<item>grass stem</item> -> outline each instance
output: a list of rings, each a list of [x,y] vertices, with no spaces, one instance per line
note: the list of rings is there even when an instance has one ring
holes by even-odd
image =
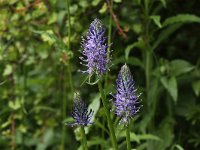
[[[88,150],[87,143],[87,141],[84,128],[82,125],[81,128],[82,142],[83,150]]]
[[[117,140],[116,139],[115,132],[114,130],[112,121],[110,115],[107,102],[106,99],[106,98],[105,94],[103,90],[101,81],[99,79],[98,86],[101,96],[102,101],[104,109],[104,110],[106,114],[108,125],[110,132],[111,139],[113,147],[114,150],[118,150]]]
[[[127,146],[127,150],[131,150],[130,136],[130,123],[128,123],[126,130],[126,140]]]

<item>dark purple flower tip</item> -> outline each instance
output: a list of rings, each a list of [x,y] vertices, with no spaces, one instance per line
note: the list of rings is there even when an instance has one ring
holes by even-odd
[[[81,43],[83,50],[81,53],[82,53],[84,57],[80,57],[81,61],[82,60],[81,64],[85,65],[87,68],[87,70],[82,72],[88,73],[90,76],[94,74],[94,73],[97,74],[98,77],[100,77],[105,73],[107,69],[107,65],[109,61],[107,59],[107,49],[108,47],[106,43],[105,28],[104,28],[102,23],[99,19],[95,19],[90,25],[86,38],[82,37],[82,41]]]
[[[126,64],[122,66],[117,78],[116,83],[117,92],[115,96],[114,97],[115,99],[114,103],[115,107],[115,111],[117,115],[117,116],[121,118],[120,123],[120,124],[123,123],[127,124],[131,118],[135,116],[139,110],[140,109],[139,102],[140,104],[138,97],[139,99],[139,95],[136,95],[137,88],[136,90],[134,86],[134,81],[129,68]]]
[[[86,104],[83,101],[79,95],[80,94],[76,94],[74,99],[72,111],[72,117],[73,117],[75,121],[73,124],[69,124],[67,125],[74,126],[79,126],[77,125],[83,126],[87,126],[88,124],[92,124],[94,123],[90,122],[91,118],[93,115],[94,111],[90,109],[88,112]]]

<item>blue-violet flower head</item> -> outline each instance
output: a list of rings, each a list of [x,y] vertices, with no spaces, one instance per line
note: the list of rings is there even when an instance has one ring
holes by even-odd
[[[87,126],[88,124],[92,124],[94,123],[90,122],[91,118],[93,115],[94,111],[90,109],[88,112],[86,104],[83,101],[79,95],[80,94],[76,94],[74,99],[72,111],[72,117],[73,117],[75,121],[73,124],[69,124],[67,125],[74,126],[79,126],[77,125],[83,126]]]
[[[80,57],[81,61],[82,60],[81,64],[85,65],[87,68],[87,70],[82,72],[88,73],[90,75],[96,73],[98,77],[101,77],[106,71],[107,65],[109,61],[107,59],[107,49],[108,47],[106,43],[105,28],[104,28],[102,23],[99,19],[95,19],[90,25],[86,38],[82,37],[82,41],[81,43],[83,50],[81,53],[82,53],[84,57]]]
[[[116,85],[117,90],[117,94],[116,92],[114,103],[116,111],[115,109],[115,111],[118,117],[120,117],[120,124],[122,123],[127,124],[131,118],[135,116],[139,110],[140,109],[139,102],[139,95],[136,95],[137,88],[136,90],[134,86],[135,83],[131,74],[129,67],[126,64],[122,66],[117,78],[116,82],[117,86]]]

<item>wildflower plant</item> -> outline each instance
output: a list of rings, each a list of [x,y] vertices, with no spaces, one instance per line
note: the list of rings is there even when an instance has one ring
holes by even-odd
[[[104,75],[107,71],[107,67],[110,60],[111,59],[107,59],[108,54],[109,54],[107,50],[108,47],[106,43],[107,43],[107,39],[105,35],[105,29],[102,23],[99,19],[93,19],[95,20],[91,23],[86,37],[82,37],[82,42],[81,42],[83,50],[82,52],[81,52],[84,56],[79,58],[83,61],[80,63],[84,65],[88,68],[87,69],[86,71],[82,71],[83,73],[87,73],[89,78],[89,84],[94,84],[98,83],[99,92],[101,93],[101,98],[104,108],[107,119],[108,125],[110,131],[111,139],[113,146],[114,149],[116,150],[118,149],[117,142],[115,134],[114,129],[110,115],[108,105],[106,100],[106,96],[102,87],[102,82],[101,84],[103,73]],[[94,83],[90,83],[90,79],[93,74],[95,74],[97,78],[97,79]]]
[[[81,43],[83,50],[81,53],[83,54],[83,57],[80,57],[81,61],[82,60],[81,64],[85,65],[87,68],[87,70],[81,72],[88,73],[90,77],[91,76],[94,74],[95,74],[100,78],[105,72],[106,74],[107,66],[109,60],[107,60],[107,49],[108,47],[106,43],[107,37],[106,39],[105,33],[105,29],[102,23],[99,19],[93,19],[95,20],[91,23],[86,37],[82,37],[82,41]]]
[[[127,144],[127,148],[128,150],[131,149],[130,138],[130,130],[129,125],[130,119],[136,115],[140,109],[141,106],[139,106],[139,95],[136,94],[137,89],[135,87],[135,83],[131,74],[131,72],[128,66],[126,64],[122,66],[117,78],[116,82],[117,92],[115,96],[114,104],[115,106],[115,112],[118,117],[120,117],[120,124],[124,124],[126,126],[127,130],[126,129]]]
[[[131,118],[135,116],[138,112],[140,110],[139,101],[139,95],[136,94],[137,89],[135,87],[135,83],[131,74],[129,67],[126,64],[122,66],[117,78],[116,82],[117,92],[115,96],[114,95],[115,99],[114,103],[116,111],[115,109],[117,116],[121,118],[120,123],[120,124],[122,123],[127,124]]]
[[[75,121],[73,124],[69,124],[67,125],[74,126],[82,126],[84,127],[90,124],[94,124],[91,122],[90,123],[91,118],[93,115],[94,111],[90,109],[88,112],[87,107],[86,105],[81,98],[79,94],[75,94],[75,96],[72,109],[72,117],[73,117]]]
[[[93,115],[94,112],[91,108],[88,112],[88,109],[86,105],[83,101],[78,93],[76,93],[75,96],[72,109],[72,117],[74,118],[75,122],[71,124],[72,123],[68,123],[66,124],[73,127],[74,126],[80,126],[81,133],[82,137],[82,145],[84,150],[85,150],[89,149],[87,147],[87,143],[84,127],[88,125],[93,124],[93,122],[90,122],[91,119]]]

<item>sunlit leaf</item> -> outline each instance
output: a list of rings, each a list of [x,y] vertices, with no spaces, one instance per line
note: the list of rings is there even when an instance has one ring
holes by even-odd
[[[163,85],[167,90],[172,97],[175,102],[177,101],[178,94],[177,83],[176,78],[174,77],[169,78],[169,79],[165,77],[162,77],[161,80],[161,82]]]
[[[194,66],[188,62],[184,60],[178,59],[171,61],[170,64],[170,68],[171,72],[174,76],[178,76],[182,74],[187,73],[194,69]]]
[[[170,24],[179,23],[186,23],[193,22],[200,23],[200,17],[197,16],[192,14],[181,14],[174,16],[166,19],[163,23],[163,26],[172,25]]]
[[[150,16],[150,17],[159,28],[162,28],[162,25],[160,21],[160,16],[156,15],[152,16]]]

